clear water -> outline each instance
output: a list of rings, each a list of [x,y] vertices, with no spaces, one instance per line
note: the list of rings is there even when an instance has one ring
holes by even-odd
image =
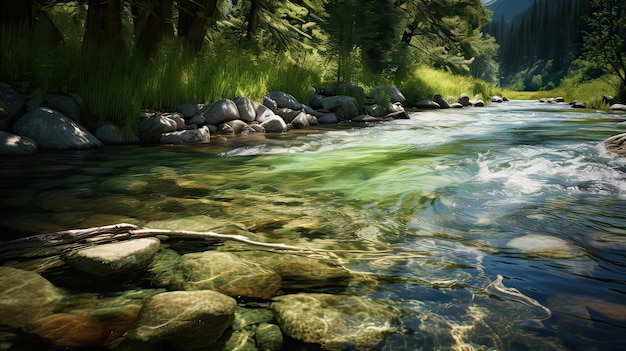
[[[368,250],[367,254],[347,253],[337,255],[345,267],[377,278],[351,288],[348,293],[383,299],[408,312],[401,322],[402,328],[379,346],[386,350],[442,349],[557,350],[620,350],[626,348],[626,192],[626,162],[606,153],[601,145],[603,139],[626,130],[626,115],[572,110],[568,106],[516,101],[482,108],[414,113],[410,119],[377,124],[263,136],[218,139],[210,145],[120,147],[89,151],[54,153],[2,159],[0,229],[3,240],[31,234],[125,222],[158,229],[213,230],[226,233],[243,232],[256,240],[320,248]]]

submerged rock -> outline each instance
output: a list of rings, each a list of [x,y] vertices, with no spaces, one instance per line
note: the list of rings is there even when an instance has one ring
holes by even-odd
[[[24,327],[33,321],[50,315],[58,309],[63,296],[59,290],[50,282],[34,272],[8,267],[0,266],[0,325],[4,325],[16,328]]]
[[[326,350],[369,349],[375,346],[388,335],[396,331],[399,323],[400,312],[386,304],[380,304],[374,301],[358,296],[332,295],[328,294],[302,294],[286,295],[277,297],[271,305],[272,309],[280,327],[289,337],[308,343],[321,344]]]
[[[139,239],[131,240],[115,243],[105,244],[87,248],[74,250],[61,254],[61,259],[70,266],[87,273],[102,277],[107,276],[135,271],[147,268],[154,257],[160,246],[160,241],[156,238],[143,238]]]
[[[604,141],[604,145],[607,151],[614,153],[621,157],[626,157],[626,133],[622,133],[609,138]]]
[[[207,252],[185,254],[181,257],[178,269],[184,277],[181,287],[187,290],[214,290],[230,296],[243,296],[253,298],[269,299],[275,295],[280,287],[281,277],[276,272],[253,262],[245,261],[234,254],[222,252],[206,251]]]
[[[183,350],[209,350],[211,344],[218,340],[224,332],[233,323],[235,310],[237,304],[234,299],[215,291],[205,290],[201,291],[184,291],[168,292],[156,295],[146,302],[141,311],[135,327],[125,335],[130,339],[151,342],[169,341],[172,345]]]
[[[530,234],[513,239],[507,243],[507,246],[518,250],[527,255],[544,257],[559,258],[571,258],[576,256],[577,254],[576,250],[570,246],[568,242],[559,238],[545,235],[534,234]]]

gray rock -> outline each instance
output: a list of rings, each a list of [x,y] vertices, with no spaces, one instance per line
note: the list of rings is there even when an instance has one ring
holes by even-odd
[[[14,121],[15,122],[24,111],[26,106],[26,100],[20,93],[7,84],[0,82],[0,130],[8,131]]]
[[[211,345],[221,337],[224,332],[233,323],[235,310],[237,304],[234,299],[215,291],[204,290],[202,291],[182,291],[168,292],[156,295],[147,301],[141,311],[134,328],[126,333],[126,337],[133,340],[140,340],[146,342],[153,342],[168,341],[174,346],[184,350],[209,350]]]
[[[197,104],[188,103],[186,104],[182,104],[177,107],[177,112],[181,113],[185,118],[191,118],[199,112],[199,109]]]
[[[255,102],[253,102],[253,104],[255,108],[256,116],[256,120],[262,123],[265,119],[270,118],[275,116],[274,110],[273,110],[265,105],[260,104]]]
[[[266,94],[263,98],[263,105],[265,106],[273,112],[277,111],[278,107],[279,108],[275,100],[274,100],[267,95]]]
[[[225,134],[246,134],[253,133],[256,131],[245,122],[241,120],[234,120],[218,125],[218,133]]]
[[[450,104],[450,108],[462,108],[464,107],[463,104],[462,104],[458,102],[456,103]]]
[[[134,134],[130,136],[125,136],[121,129],[113,124],[107,123],[100,127],[95,131],[95,136],[106,145],[111,145],[133,143],[139,143],[139,138]]]
[[[328,85],[319,89],[319,92],[321,95],[328,96],[345,95],[355,97],[365,97],[365,93],[363,88],[353,84],[349,83],[334,83],[329,85]]]
[[[584,109],[588,107],[582,102],[578,101],[573,101],[575,102],[570,103],[571,107],[573,108]]]
[[[275,324],[263,323],[258,326],[256,330],[255,338],[257,347],[260,351],[278,351],[283,350],[283,337],[281,329]]]
[[[204,126],[197,129],[192,129],[175,131],[173,132],[163,133],[160,140],[160,144],[179,144],[202,143],[210,143],[210,132],[208,127]]]
[[[222,99],[204,107],[201,111],[201,113],[206,119],[206,124],[211,124],[218,125],[222,123],[240,118],[238,110],[236,104],[232,100],[226,99]]]
[[[205,117],[199,114],[196,114],[189,119],[188,122],[191,125],[202,126],[206,124],[206,120]]]
[[[479,99],[480,100],[474,100],[470,101],[470,104],[475,107],[484,107],[485,105],[484,101]]]
[[[256,113],[255,108],[252,102],[249,98],[245,97],[234,97],[233,100],[237,107],[239,114],[239,118],[243,121],[248,122],[253,122],[256,118]]]
[[[320,294],[301,294],[277,296],[271,306],[280,327],[284,333],[293,338],[308,343],[320,344],[327,350],[359,349],[371,349],[387,336],[397,330],[400,312],[387,304],[382,304],[363,297],[355,296]]]
[[[283,132],[287,130],[287,125],[283,119],[279,116],[275,115],[272,117],[264,118],[260,125],[264,128],[266,132]]]
[[[292,119],[291,123],[294,128],[299,129],[304,129],[310,127],[309,119],[306,113],[302,112],[300,112],[296,117]]]
[[[279,108],[276,110],[276,114],[283,118],[284,121],[285,119],[285,123],[291,123],[294,118],[295,118],[302,113],[302,110],[295,110],[287,108]]]
[[[604,141],[604,145],[607,151],[614,153],[621,157],[626,157],[626,133],[613,136],[609,138]]]
[[[103,277],[118,274],[122,274],[147,268],[154,257],[160,246],[159,240],[155,238],[141,238],[139,239],[100,245],[65,252],[60,256],[64,262],[74,268],[90,274]]]
[[[46,94],[44,98],[43,105],[44,106],[61,113],[75,121],[80,122],[80,103],[79,105],[80,97],[78,100],[72,96],[61,94]]]
[[[414,105],[415,108],[422,109],[438,109],[442,107],[437,103],[433,101],[429,100],[423,100],[416,102]]]
[[[286,108],[294,110],[299,110],[303,109],[303,104],[299,102],[296,98],[289,94],[284,92],[279,91],[275,91],[267,94],[266,96],[275,101],[278,108]]]
[[[317,94],[317,92],[314,88],[310,88],[308,92],[308,103],[311,108],[316,109],[322,109],[323,107],[322,102],[323,96],[319,94]]]
[[[379,86],[373,89],[371,94],[375,101],[380,104],[383,102],[399,103],[402,105],[406,105],[406,98],[398,88],[394,86]]]
[[[504,102],[503,98],[499,96],[492,96],[491,98],[491,102],[497,103],[501,103]]]
[[[171,119],[166,116],[157,113],[145,119],[139,126],[138,132],[140,141],[148,143],[159,143],[161,139],[163,133],[173,132],[177,130],[177,122]]]
[[[335,124],[339,122],[339,121],[335,113],[332,113],[328,112],[330,113],[322,113],[317,115],[318,122],[321,124]]]
[[[434,94],[433,97],[433,102],[437,103],[440,107],[442,109],[446,109],[450,108],[450,106],[446,100],[439,94]]]
[[[37,143],[33,140],[27,137],[23,137],[0,130],[0,155],[23,154],[32,154],[37,152],[38,148]]]
[[[96,137],[76,122],[62,114],[47,108],[39,108],[21,117],[14,125],[13,131],[19,135],[28,137],[36,141],[38,145],[41,149],[81,149],[101,147],[104,145]]]
[[[458,100],[458,104],[459,102],[463,107],[467,107],[470,106],[470,100],[469,96],[465,94],[461,94],[461,95]]]
[[[626,106],[625,104],[621,104],[617,103],[612,105],[609,107],[609,110],[616,111],[626,111]]]
[[[34,272],[4,266],[0,266],[0,300],[0,325],[4,325],[16,328],[20,328],[28,325],[33,321],[48,316],[54,312],[59,308],[63,297],[60,291],[56,288],[47,280]]]
[[[186,290],[214,290],[230,296],[243,296],[253,298],[269,299],[274,296],[280,287],[280,276],[272,270],[262,267],[255,263],[243,260],[239,257],[231,253],[210,251],[199,253],[192,253],[183,255],[180,260],[179,269],[185,279],[181,286]]]
[[[382,106],[377,104],[372,104],[374,105],[365,105],[364,108],[366,114],[375,117],[381,117],[385,116],[388,112],[388,109]]]
[[[333,96],[327,97],[322,100],[323,106],[324,109],[335,113],[338,119],[343,120],[349,120],[359,115],[359,106],[355,98],[348,96],[342,95],[337,96]]]
[[[177,112],[175,113],[163,113],[162,115],[172,120],[176,123],[176,130],[182,130],[186,129],[186,125],[185,120],[182,114]]]

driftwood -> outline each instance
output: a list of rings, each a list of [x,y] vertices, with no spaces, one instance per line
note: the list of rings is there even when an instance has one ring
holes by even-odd
[[[283,251],[312,254],[319,253],[342,253],[365,254],[373,258],[391,254],[403,257],[425,257],[423,253],[405,249],[368,251],[360,250],[339,250],[311,248],[289,245],[281,243],[266,243],[253,240],[243,235],[235,235],[221,234],[209,231],[204,232],[142,228],[132,224],[124,223],[119,224],[82,229],[69,230],[36,235],[9,241],[0,242],[0,258],[17,255],[17,253],[43,247],[50,247],[71,244],[89,244],[93,245],[107,242],[162,235],[173,237],[193,239],[201,239],[217,243],[229,240],[266,248],[275,251]]]

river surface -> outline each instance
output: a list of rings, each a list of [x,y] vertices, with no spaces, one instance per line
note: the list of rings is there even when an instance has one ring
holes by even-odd
[[[212,230],[225,233],[244,231],[255,240],[319,248],[366,251],[369,255],[337,254],[346,269],[383,278],[374,283],[352,288],[351,293],[374,299],[388,299],[393,306],[417,312],[401,318],[402,329],[377,346],[382,350],[448,349],[453,350],[626,350],[626,162],[606,153],[601,142],[610,136],[626,131],[625,114],[573,110],[567,106],[514,101],[481,108],[412,113],[411,119],[262,136],[218,138],[208,145],[108,147],[100,150],[40,153],[35,156],[3,158],[0,173],[0,231],[3,240],[39,233],[125,222],[158,229]]]

